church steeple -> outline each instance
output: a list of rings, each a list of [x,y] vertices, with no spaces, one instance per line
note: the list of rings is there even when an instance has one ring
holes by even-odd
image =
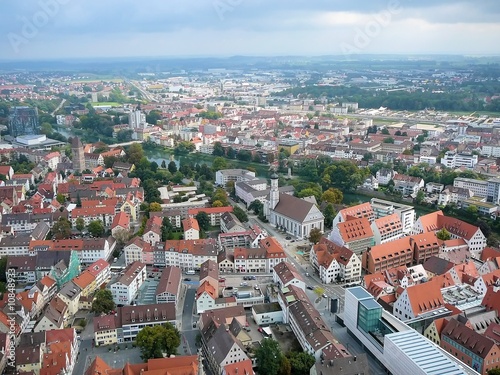
[[[274,171],[271,177],[271,186],[269,204],[270,202],[270,210],[274,210],[279,201],[279,195],[278,176]]]

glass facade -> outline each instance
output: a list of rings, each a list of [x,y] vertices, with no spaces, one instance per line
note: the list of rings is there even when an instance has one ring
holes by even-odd
[[[382,316],[382,308],[376,301],[372,300],[363,300],[359,301],[358,310],[358,318],[357,322],[358,328],[366,332],[372,332],[376,330],[379,326],[379,321]]]

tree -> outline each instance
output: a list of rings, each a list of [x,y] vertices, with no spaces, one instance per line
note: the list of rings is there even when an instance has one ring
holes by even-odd
[[[383,128],[385,129],[382,129],[381,133],[385,135],[389,135],[390,133],[388,129],[387,128]]]
[[[85,227],[85,223],[83,218],[82,217],[78,217],[76,220],[76,229],[80,231],[82,231]]]
[[[315,244],[317,244],[320,240],[322,236],[322,233],[320,229],[318,228],[312,228],[309,235],[309,241]]]
[[[282,357],[280,365],[280,369],[278,375],[291,375],[292,373],[292,369],[290,361],[286,356],[282,356]]]
[[[94,237],[99,237],[103,235],[105,231],[104,225],[103,224],[101,220],[95,220],[91,222],[90,222],[87,228],[90,234]]]
[[[211,153],[215,156],[221,157],[225,155],[224,149],[223,148],[220,142],[215,142],[213,146],[213,153]]]
[[[146,116],[146,122],[149,124],[156,125],[158,121],[162,119],[162,116],[160,111],[156,110],[151,110]]]
[[[154,202],[149,205],[149,212],[161,212],[162,210],[161,204],[157,203],[158,202]]]
[[[133,164],[137,164],[144,156],[144,152],[141,144],[137,143],[133,143],[135,144],[130,145],[127,151],[127,159],[129,163]]]
[[[206,231],[210,229],[211,222],[209,217],[207,213],[203,211],[200,211],[195,217],[198,222],[200,229]]]
[[[417,204],[421,204],[423,201],[425,197],[425,193],[421,190],[420,189],[417,193],[415,200]]]
[[[167,169],[166,162],[167,161],[163,160],[162,159],[161,168],[166,169]]]
[[[69,238],[71,235],[71,223],[70,221],[66,219],[61,217],[57,222],[53,224],[51,231],[54,237],[59,240],[62,239]]]
[[[175,174],[177,171],[178,170],[175,161],[171,160],[173,161],[170,161],[167,168],[168,168],[168,170],[171,174]]]
[[[225,169],[227,169],[228,165],[227,160],[222,157],[219,156],[215,158],[212,163],[212,170],[216,172],[217,171]]]
[[[340,204],[343,200],[343,193],[338,189],[333,188],[329,188],[328,190],[324,192],[321,198],[321,201],[333,204]]]
[[[253,210],[254,213],[258,215],[263,212],[263,204],[260,200],[254,199],[256,200],[252,201],[248,207],[248,210]]]
[[[387,143],[394,144],[395,142],[394,138],[390,137],[386,137],[388,138],[384,138],[383,143]]]
[[[239,160],[248,162],[251,161],[252,157],[252,153],[250,151],[242,149],[240,149],[235,157]]]
[[[233,214],[242,222],[246,222],[248,221],[248,217],[246,213],[243,209],[236,205],[236,206],[233,207]]]
[[[309,375],[311,367],[315,364],[315,357],[307,352],[293,352],[293,351],[286,354],[290,362],[291,368],[291,375]]]
[[[335,210],[332,204],[328,204],[324,210],[323,212],[325,225],[326,226],[329,228],[331,228],[333,223],[333,219],[334,219],[336,215]]]
[[[259,374],[274,375],[278,375],[280,369],[281,359],[283,355],[277,341],[271,338],[267,338],[261,341],[261,346],[256,350],[255,355]]]
[[[175,354],[180,343],[180,332],[171,324],[166,322],[166,324],[154,326],[146,326],[137,334],[136,341],[136,345],[141,349],[141,356],[144,361],[146,361],[151,358],[163,358],[165,352],[168,357]]]
[[[227,152],[227,157],[230,159],[235,159],[236,157],[236,152],[232,147],[228,147]]]
[[[228,199],[226,191],[222,188],[217,188],[211,198],[212,202],[213,202],[217,200],[221,201],[225,207],[226,206],[229,205]]]
[[[496,368],[488,370],[487,374],[490,375],[500,375],[500,368]]]
[[[451,239],[451,235],[449,231],[445,228],[443,228],[437,232],[436,233],[436,237],[441,240],[443,241],[447,241],[447,240]]]
[[[212,203],[212,207],[224,207],[224,205],[220,200],[216,200]]]
[[[53,131],[51,123],[45,122],[41,124],[41,133],[47,135],[53,134],[52,133]]]
[[[57,202],[61,203],[59,204],[64,204],[66,200],[66,198],[63,194],[59,193],[58,193],[56,197]]]
[[[113,310],[114,310],[116,306],[113,300],[113,297],[110,289],[101,289],[96,292],[93,303],[91,311],[97,314],[103,314],[101,313],[109,314]]]
[[[7,256],[5,256],[0,258],[0,282],[6,283],[5,282],[7,281],[7,276],[6,278],[7,272],[6,274],[7,268],[7,260],[8,262]]]
[[[325,292],[324,288],[319,286],[318,286],[316,287],[315,287],[313,291],[314,291],[314,292],[318,297],[318,298],[322,297]]]

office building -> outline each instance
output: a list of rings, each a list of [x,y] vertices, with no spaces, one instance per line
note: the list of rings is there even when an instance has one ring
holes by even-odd
[[[38,116],[38,112],[37,108],[24,106],[20,107],[12,107],[10,111],[9,118],[9,134],[14,138],[19,136],[30,135],[36,135],[41,133],[40,125]]]

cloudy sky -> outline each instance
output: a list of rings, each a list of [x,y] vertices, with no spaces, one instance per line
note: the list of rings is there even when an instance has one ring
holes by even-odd
[[[453,54],[500,55],[500,0],[494,0],[307,0],[63,0],[5,0],[0,3],[0,60],[97,57],[190,56],[273,55],[314,55],[361,54]]]

